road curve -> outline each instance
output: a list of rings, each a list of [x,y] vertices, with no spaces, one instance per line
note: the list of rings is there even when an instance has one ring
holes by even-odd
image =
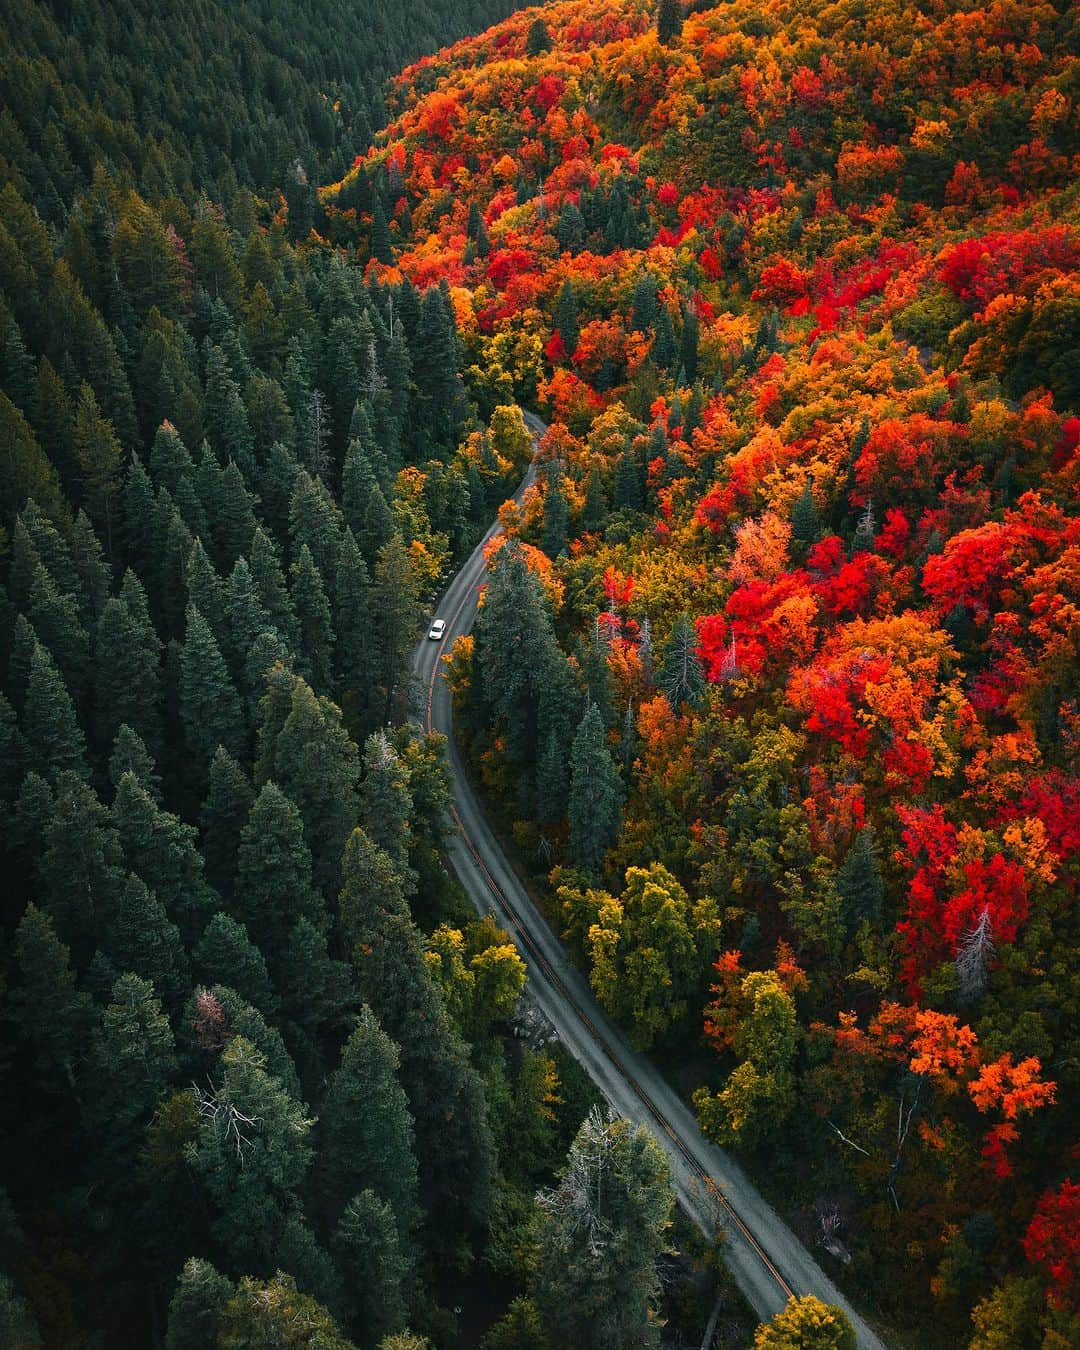
[[[479,589],[485,577],[483,547],[500,529],[496,521],[444,592],[437,612],[448,624],[442,641],[421,640],[412,656],[422,725],[446,735],[452,794],[453,830],[448,832],[448,854],[459,879],[480,914],[492,913],[517,944],[528,968],[530,993],[570,1052],[578,1060],[618,1114],[648,1127],[668,1154],[681,1206],[708,1236],[721,1224],[727,1236],[725,1257],[739,1288],[760,1319],[766,1320],[783,1307],[791,1294],[811,1294],[844,1308],[854,1325],[860,1350],[884,1350],[884,1343],[850,1305],[798,1239],[762,1197],[737,1162],[704,1138],[692,1113],[650,1062],[631,1049],[624,1035],[605,1014],[510,865],[479,804],[452,733],[452,704],[438,661],[458,637],[470,633],[477,612]],[[530,430],[537,438],[546,428],[535,416],[525,414]],[[536,477],[533,465],[514,496],[519,498]]]

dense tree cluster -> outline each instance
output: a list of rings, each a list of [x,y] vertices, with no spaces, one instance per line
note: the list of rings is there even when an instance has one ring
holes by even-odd
[[[570,0],[508,21],[406,71],[396,86],[393,121],[358,166],[324,196],[329,237],[365,249],[368,184],[393,166],[403,192],[372,275],[451,285],[472,387],[534,400],[551,422],[536,486],[501,516],[511,541],[495,550],[476,636],[455,652],[451,670],[462,723],[481,782],[537,874],[600,999],[639,1043],[694,1062],[703,1017],[716,1068],[695,1096],[705,1129],[746,1156],[837,1254],[835,1274],[889,1319],[945,1344],[1064,1343],[1075,1336],[1075,1238],[1066,1238],[1075,1174],[1077,955],[1077,471],[1080,458],[1077,17],[1075,6],[953,2],[863,7],[740,0],[720,6]],[[785,1343],[813,1324],[839,1344],[846,1333],[813,1308],[793,1308],[761,1343]]]

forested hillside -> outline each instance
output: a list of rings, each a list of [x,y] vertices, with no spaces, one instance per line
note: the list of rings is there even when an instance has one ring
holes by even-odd
[[[525,968],[503,932],[473,915],[440,863],[446,782],[440,742],[405,725],[409,657],[438,581],[466,554],[522,473],[533,446],[516,407],[478,409],[462,378],[463,355],[448,291],[374,282],[311,228],[323,225],[314,184],[343,170],[381,122],[381,79],[405,60],[509,10],[490,5],[5,5],[0,40],[0,629],[0,822],[3,868],[0,1040],[0,1342],[5,1346],[236,1345],[413,1346],[454,1343],[460,1303],[477,1331],[522,1284],[513,1235],[570,1144],[593,1099],[562,1052],[505,1047]],[[662,1232],[672,1200],[660,1159],[645,1223]]]
[[[738,0],[722,5],[576,0],[521,14],[400,76],[390,126],[344,180],[323,192],[327,239],[357,249],[371,280],[448,284],[480,406],[532,400],[550,420],[540,481],[520,507],[507,506],[475,635],[456,646],[450,673],[476,770],[603,1004],[692,1091],[703,1128],[746,1159],[837,1278],[916,1345],[1066,1346],[1079,1336],[1077,1110],[1080,1064],[1077,943],[1080,396],[1080,32],[1075,5],[944,0],[874,4]]]

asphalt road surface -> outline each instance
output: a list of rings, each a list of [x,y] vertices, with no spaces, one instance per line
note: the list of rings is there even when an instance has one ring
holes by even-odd
[[[631,1049],[623,1033],[610,1021],[510,865],[482,810],[453,737],[451,699],[438,659],[472,628],[485,575],[483,547],[500,529],[496,522],[444,592],[437,613],[448,624],[442,641],[421,640],[413,655],[421,721],[428,729],[445,733],[453,795],[448,850],[452,867],[480,914],[492,913],[514,940],[527,964],[530,992],[563,1043],[585,1069],[617,1113],[649,1128],[669,1155],[680,1205],[708,1236],[721,1225],[726,1234],[725,1257],[739,1288],[760,1319],[766,1320],[783,1307],[791,1294],[811,1294],[844,1308],[853,1323],[861,1350],[884,1350],[884,1343],[852,1308],[804,1246],[758,1192],[738,1163],[703,1137],[692,1112],[650,1062]],[[525,415],[534,437],[546,430],[537,417]],[[515,496],[519,497],[536,478],[532,466]]]

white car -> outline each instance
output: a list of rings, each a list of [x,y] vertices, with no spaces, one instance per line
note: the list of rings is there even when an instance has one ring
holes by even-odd
[[[446,620],[437,617],[432,624],[428,633],[428,638],[437,641],[442,639],[446,628]]]

